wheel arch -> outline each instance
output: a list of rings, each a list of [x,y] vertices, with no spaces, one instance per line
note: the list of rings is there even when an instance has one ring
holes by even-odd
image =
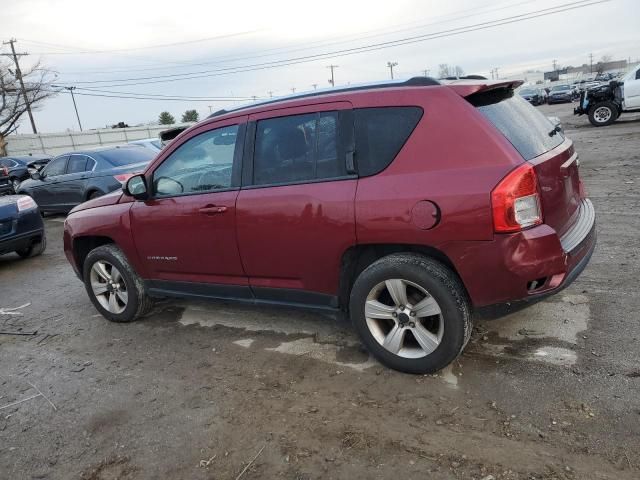
[[[422,255],[438,261],[447,267],[459,278],[461,278],[459,273],[452,262],[446,254],[437,248],[425,245],[409,244],[393,244],[364,244],[354,245],[348,248],[343,254],[341,260],[338,297],[340,308],[345,311],[348,309],[349,299],[352,287],[358,275],[370,265],[381,258],[396,253],[413,253]],[[464,281],[460,283],[464,286]]]
[[[73,252],[78,270],[81,276],[84,268],[84,262],[88,254],[94,249],[100,246],[110,244],[117,244],[112,238],[105,236],[80,236],[73,239]]]

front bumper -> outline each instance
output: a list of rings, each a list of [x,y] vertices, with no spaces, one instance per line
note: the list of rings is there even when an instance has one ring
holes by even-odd
[[[545,224],[518,233],[495,235],[493,241],[461,246],[459,251],[447,252],[454,263],[476,308],[505,303],[533,301],[556,293],[571,284],[587,265],[596,245],[596,230],[595,213],[592,203],[587,199],[583,199],[576,221],[561,238],[554,229]]]

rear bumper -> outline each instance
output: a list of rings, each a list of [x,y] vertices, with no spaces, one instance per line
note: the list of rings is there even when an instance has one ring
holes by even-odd
[[[596,240],[595,212],[591,202],[586,198],[582,203],[578,217],[572,227],[561,238],[551,226],[544,224],[518,233],[505,235],[496,235],[492,242],[478,242],[472,246],[466,246],[449,257],[453,260],[476,308],[515,302],[531,302],[558,292],[572,283],[586,267],[595,248]]]
[[[13,218],[5,219],[11,222],[11,230],[4,235],[0,235],[0,255],[29,247],[31,244],[44,236],[44,225],[38,209],[34,209],[25,213],[20,214]]]

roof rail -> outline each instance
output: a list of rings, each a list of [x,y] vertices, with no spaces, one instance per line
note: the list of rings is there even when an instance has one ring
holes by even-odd
[[[399,87],[416,87],[440,85],[439,81],[430,77],[419,76],[413,77],[407,80],[395,80],[378,82],[366,83],[335,88],[328,88],[299,93],[271,99],[255,103],[242,105],[231,109],[222,109],[212,113],[206,118],[212,118],[229,113],[253,107],[271,104],[289,100],[306,98],[325,95],[333,93],[341,93],[361,90],[376,89]]]

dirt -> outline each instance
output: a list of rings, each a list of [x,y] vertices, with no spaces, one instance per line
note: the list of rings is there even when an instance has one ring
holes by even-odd
[[[477,321],[469,347],[453,365],[437,375],[419,376],[402,374],[380,366],[362,350],[348,323],[299,311],[239,307],[222,303],[164,302],[142,321],[124,325],[108,323],[97,314],[62,253],[62,217],[46,218],[49,246],[43,257],[22,260],[12,254],[0,258],[0,331],[38,331],[32,336],[0,335],[0,478],[91,479],[201,479],[314,478],[545,479],[640,479],[640,362],[638,355],[640,296],[638,292],[640,205],[640,117],[625,115],[611,127],[592,128],[585,117],[572,117],[570,104],[540,107],[546,114],[560,116],[579,153],[582,177],[597,210],[599,245],[588,268],[569,290],[499,321]]]

